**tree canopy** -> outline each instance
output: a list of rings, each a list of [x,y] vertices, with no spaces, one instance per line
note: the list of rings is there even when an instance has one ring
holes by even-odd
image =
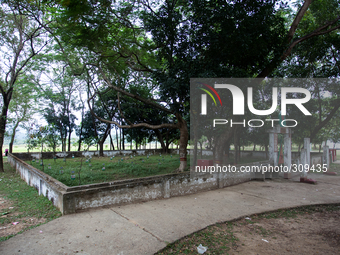
[[[178,170],[183,171],[186,165],[189,121],[190,109],[190,78],[214,78],[219,77],[264,79],[272,77],[295,78],[339,78],[340,13],[339,0],[309,0],[293,2],[274,0],[257,1],[243,0],[211,0],[115,1],[105,0],[91,1],[75,0],[25,1],[7,0],[1,2],[0,44],[4,62],[1,66],[0,89],[3,101],[0,125],[0,145],[2,147],[9,106],[14,91],[19,90],[20,81],[30,73],[38,77],[47,70],[55,70],[49,84],[39,85],[35,91],[46,101],[43,114],[48,123],[58,129],[63,150],[70,149],[71,132],[76,128],[74,112],[82,110],[81,126],[77,130],[80,145],[82,141],[94,139],[101,147],[113,126],[125,129],[124,133],[129,141],[133,140],[140,144],[144,139],[158,139],[166,151],[170,141],[179,140],[181,164]],[[325,134],[337,141],[331,119],[339,114],[340,101],[337,83],[311,84],[306,87],[312,94],[312,100],[308,103],[313,115],[302,121],[314,124],[300,128],[299,137],[308,136],[315,141],[324,139],[321,134]],[[250,139],[257,143],[267,144],[267,139],[259,139],[259,134],[253,129],[227,128],[213,144],[221,153],[233,143],[236,147]],[[266,100],[270,102],[271,89],[258,82],[255,107],[268,107]],[[230,112],[229,108],[225,105],[224,112]],[[82,98],[86,93],[87,103]],[[302,142],[297,138],[296,143]]]

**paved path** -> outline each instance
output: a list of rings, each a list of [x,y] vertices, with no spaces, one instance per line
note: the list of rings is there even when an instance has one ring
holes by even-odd
[[[254,181],[222,189],[185,196],[128,205],[97,209],[62,217],[0,243],[0,254],[4,255],[19,254],[30,254],[34,255],[47,254],[76,254],[107,255],[116,254],[125,255],[152,254],[165,247],[168,242],[172,242],[184,236],[220,221],[226,221],[256,213],[302,205],[332,203],[340,203],[340,176],[327,176],[319,174],[311,177],[318,180],[318,185],[305,184],[286,180],[260,181]]]

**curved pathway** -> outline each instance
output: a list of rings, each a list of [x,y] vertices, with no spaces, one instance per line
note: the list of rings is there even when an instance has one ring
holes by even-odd
[[[99,255],[118,254],[123,255],[134,254],[153,254],[171,242],[214,223],[222,221],[227,221],[257,213],[291,207],[315,204],[340,203],[340,176],[328,176],[319,174],[310,177],[319,181],[317,185],[306,184],[282,179],[267,181],[253,181],[230,187],[186,196],[135,204],[90,210],[75,214],[64,216],[0,243],[0,254],[6,255],[19,254],[30,254],[34,255],[47,254],[82,254]]]

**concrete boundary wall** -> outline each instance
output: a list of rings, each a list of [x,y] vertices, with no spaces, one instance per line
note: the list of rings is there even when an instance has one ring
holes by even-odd
[[[121,150],[123,151],[115,150],[110,151],[106,150],[103,151],[104,156],[109,157],[114,156],[129,155],[133,154],[138,155],[155,154],[162,153],[162,149],[144,149],[140,150]],[[90,151],[86,152],[82,151],[73,151],[69,152],[56,152],[56,158],[71,158],[73,154],[75,157],[88,156],[95,157],[99,155],[99,151]],[[242,158],[255,158],[259,160],[266,160],[266,151],[241,151],[240,156]],[[12,154],[23,160],[37,159],[41,159],[41,153],[34,152],[35,153],[14,153]],[[311,152],[311,164],[317,164],[322,162],[323,152],[320,153],[316,152]],[[202,158],[212,157],[213,153],[211,150],[202,150]],[[50,159],[54,157],[54,152],[43,152],[44,159]],[[295,162],[300,156],[300,152],[292,152],[292,160]],[[169,153],[174,154],[179,154],[179,149],[169,149]],[[188,149],[188,155],[192,155],[193,151],[194,150]],[[234,157],[233,156],[234,151],[230,151],[230,157]],[[200,150],[198,150],[198,154],[200,154]]]
[[[133,154],[138,155],[145,155],[148,153],[155,154],[162,153],[162,149],[148,149],[144,150],[124,150],[118,151],[120,150],[103,151],[104,156],[110,157],[112,156],[129,155]],[[99,156],[99,151],[71,151],[69,152],[56,152],[55,155],[58,158],[70,158],[74,155],[75,157],[90,156],[92,157]],[[15,156],[23,160],[37,159],[41,159],[42,154],[38,152],[34,152],[30,153],[13,153]],[[53,152],[43,152],[43,158],[46,159],[51,159],[55,156]],[[169,152],[172,153],[178,154],[178,150],[175,150],[169,149]]]
[[[16,172],[20,174],[21,178],[29,185],[34,187],[40,193],[38,194],[47,197],[62,213],[64,210],[64,205],[63,196],[67,191],[68,186],[67,186],[55,179],[41,171],[28,164],[17,157],[10,153],[8,155],[8,161],[10,165],[16,169]]]
[[[230,173],[208,174],[201,173],[194,176],[190,176],[190,172],[178,173],[147,177],[141,178],[78,186],[69,187],[39,170],[29,165],[15,155],[8,153],[8,161],[28,184],[35,187],[41,195],[46,196],[64,214],[70,214],[85,209],[111,205],[115,205],[159,199],[185,195],[229,186],[249,181],[254,178],[254,173]],[[267,162],[250,163],[246,165],[259,165]]]

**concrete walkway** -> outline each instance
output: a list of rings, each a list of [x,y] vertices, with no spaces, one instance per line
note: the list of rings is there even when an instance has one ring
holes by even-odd
[[[314,204],[340,203],[340,176],[328,176],[320,174],[309,176],[318,181],[317,185],[306,184],[282,179],[262,182],[254,181],[222,189],[186,196],[129,205],[97,209],[71,215],[67,215],[0,243],[0,254],[6,255],[19,254],[79,254],[104,255],[119,254],[123,255],[132,254],[152,254],[165,247],[168,243],[220,221],[227,221],[257,213],[284,208]]]

